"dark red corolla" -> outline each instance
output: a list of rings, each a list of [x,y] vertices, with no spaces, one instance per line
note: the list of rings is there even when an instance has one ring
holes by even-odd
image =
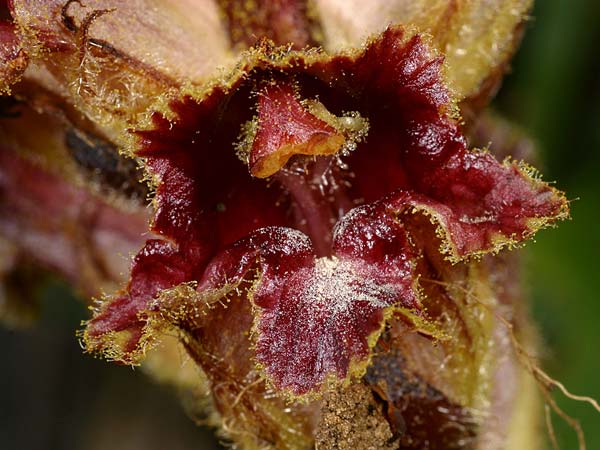
[[[441,241],[440,254],[455,262],[521,242],[541,226],[566,214],[565,199],[514,162],[499,163],[486,151],[469,151],[455,117],[457,113],[441,77],[442,60],[431,51],[420,35],[409,35],[401,28],[392,28],[370,42],[362,52],[330,56],[320,52],[308,53],[268,47],[253,50],[230,78],[200,93],[191,92],[170,104],[171,118],[157,111],[152,117],[154,128],[136,131],[136,154],[142,157],[157,185],[155,199],[156,213],[152,228],[159,238],[150,239],[135,259],[128,290],[105,304],[88,326],[87,343],[118,355],[127,362],[136,361],[151,333],[147,323],[157,313],[195,331],[195,314],[182,314],[179,308],[203,312],[246,280],[249,284],[242,293],[255,309],[256,358],[276,386],[301,395],[319,388],[329,373],[345,379],[352,363],[361,363],[370,355],[367,340],[382,329],[384,316],[396,307],[422,313],[415,264],[424,246],[411,228],[425,226],[411,216],[426,215]],[[196,293],[171,302],[168,290],[183,284]]]

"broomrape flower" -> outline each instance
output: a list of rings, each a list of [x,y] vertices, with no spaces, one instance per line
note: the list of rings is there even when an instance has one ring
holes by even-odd
[[[510,59],[530,6],[530,1],[416,1],[360,2],[352,0],[162,1],[11,1],[2,5],[0,87],[6,92],[0,158],[1,210],[0,231],[14,255],[27,255],[62,273],[91,296],[108,291],[81,333],[86,350],[126,364],[143,364],[150,353],[153,371],[181,384],[183,376],[166,365],[168,349],[157,344],[175,335],[200,370],[209,392],[214,424],[240,448],[350,448],[457,449],[534,448],[533,424],[512,422],[517,410],[532,418],[536,402],[512,344],[512,326],[525,341],[532,335],[520,302],[514,257],[504,251],[520,245],[538,230],[569,215],[564,195],[542,181],[526,163],[498,159],[486,149],[473,149],[480,112],[494,93]],[[142,176],[151,188],[152,217],[146,234],[147,214]],[[137,252],[129,270],[116,255]],[[509,155],[512,147],[495,150]]]

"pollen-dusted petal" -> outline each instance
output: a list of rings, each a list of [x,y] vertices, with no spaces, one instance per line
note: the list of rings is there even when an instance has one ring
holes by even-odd
[[[318,389],[330,373],[341,380],[364,368],[370,359],[371,348],[384,325],[386,311],[398,306],[410,309],[419,308],[412,258],[414,254],[401,225],[386,217],[371,222],[368,209],[343,218],[335,234],[333,256],[317,258],[313,265],[286,274],[286,268],[264,258],[262,278],[254,293],[253,302],[261,308],[257,328],[257,359],[278,388],[300,394]],[[350,240],[339,231],[341,228],[352,237],[364,232],[362,239]],[[385,258],[377,257],[385,253]]]
[[[201,327],[209,326],[213,303],[239,286],[243,279],[254,280],[254,270],[258,270],[259,276],[247,297],[255,307],[255,356],[275,388],[300,395],[318,391],[330,376],[341,379],[361,372],[369,361],[372,347],[389,314],[397,307],[418,311],[420,307],[414,270],[415,251],[410,244],[403,225],[381,209],[386,205],[382,205],[361,207],[346,216],[336,228],[334,240],[334,256],[317,258],[307,235],[288,228],[263,228],[238,241],[211,261],[197,287],[197,295],[173,296],[166,291],[158,300],[144,309],[134,303],[139,297],[134,285],[130,286],[131,300],[124,297],[112,300],[91,322],[86,334],[87,343],[112,346],[109,351],[122,350],[121,360],[134,355],[150,336],[141,319],[158,311],[162,319],[193,334]],[[141,270],[142,274],[132,273],[132,280],[148,280],[149,254],[140,254],[134,270]],[[156,272],[152,280],[182,280],[174,265],[168,273]],[[156,281],[154,286],[140,285],[141,289],[155,292],[162,282]],[[164,262],[164,256],[157,254],[157,271]],[[95,342],[103,334],[107,335],[104,342]]]
[[[281,169],[293,155],[327,155],[334,154],[339,151],[345,140],[344,136],[333,127],[309,112],[297,99],[291,84],[272,82],[259,94],[257,124],[257,130],[253,140],[248,162],[252,175],[259,178],[269,177]]]
[[[340,222],[334,240],[334,254],[329,257],[316,257],[309,239],[300,232],[286,228],[264,228],[252,234],[221,254],[211,263],[197,289],[199,296],[186,299],[199,304],[182,307],[181,298],[175,303],[158,303],[159,311],[185,329],[195,330],[193,310],[203,310],[210,318],[209,299],[219,298],[223,289],[233,289],[256,268],[260,274],[248,295],[255,308],[255,344],[256,358],[269,379],[277,389],[300,395],[318,391],[330,376],[342,380],[363,370],[370,359],[372,346],[395,306],[417,311],[420,307],[413,264],[414,253],[402,225],[389,215],[379,214],[371,208],[364,207],[350,214]]]
[[[519,40],[521,30],[532,4],[532,0],[394,0],[382,2],[365,2],[361,0],[316,0],[316,10],[321,20],[324,37],[324,47],[330,50],[348,46],[356,46],[368,35],[380,32],[391,24],[415,25],[419,30],[431,33],[437,46],[444,54],[448,65],[447,76],[449,84],[455,91],[460,99],[487,96],[492,93],[502,76]]]

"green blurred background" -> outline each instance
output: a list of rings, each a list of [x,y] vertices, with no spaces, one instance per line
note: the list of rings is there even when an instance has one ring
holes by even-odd
[[[537,143],[544,179],[552,181],[571,198],[572,221],[561,223],[557,229],[542,231],[526,249],[528,259],[526,283],[533,301],[533,316],[540,326],[546,343],[545,366],[548,372],[576,393],[589,395],[600,400],[600,208],[600,0],[538,0],[531,23],[519,52],[513,63],[513,74],[508,76],[495,102],[496,108],[523,128]],[[580,420],[587,437],[588,449],[600,450],[600,415],[588,405],[580,404],[556,396],[561,407]],[[574,434],[556,417],[554,421],[563,450],[578,449]]]
[[[540,326],[546,343],[545,367],[552,376],[564,382],[572,391],[600,398],[600,263],[600,233],[596,230],[600,221],[600,0],[539,0],[521,49],[495,103],[495,108],[520,125],[537,142],[545,180],[552,180],[572,198],[572,220],[555,229],[542,232],[525,251],[528,261],[526,283],[534,303],[533,314]],[[0,448],[10,450],[92,450],[219,449],[210,432],[194,425],[187,417],[169,388],[153,384],[141,373],[83,355],[74,334],[87,314],[85,307],[57,282],[43,293],[41,318],[38,326],[26,331],[0,330],[0,350],[2,357],[0,376]],[[581,420],[590,450],[600,449],[600,415],[588,406],[556,397],[563,408]],[[555,424],[563,450],[577,449],[575,435],[557,418]]]

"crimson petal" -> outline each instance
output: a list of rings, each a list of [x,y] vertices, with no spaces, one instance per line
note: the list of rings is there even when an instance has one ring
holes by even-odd
[[[234,289],[258,267],[259,275],[250,291],[252,303],[258,308],[256,326],[256,358],[276,387],[298,395],[318,390],[330,373],[343,380],[352,372],[360,373],[369,361],[371,348],[375,343],[387,316],[396,306],[413,310],[420,308],[413,265],[415,255],[403,225],[386,212],[384,203],[356,208],[339,222],[334,234],[332,257],[316,257],[310,240],[306,235],[289,228],[264,228],[237,242],[211,262],[198,288],[199,296],[187,298],[162,296],[154,307],[180,327],[193,330],[195,325],[191,311],[207,310],[208,300],[223,297],[223,289]],[[196,303],[182,306],[182,301]]]

